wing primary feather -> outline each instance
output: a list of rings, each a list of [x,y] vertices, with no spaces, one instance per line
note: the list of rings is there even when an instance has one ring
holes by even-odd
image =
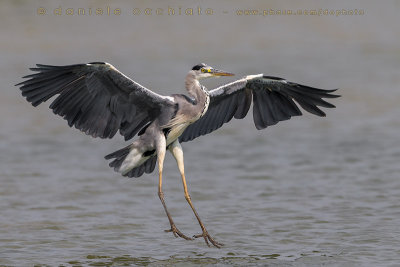
[[[237,101],[237,93],[230,98],[228,105],[227,103],[227,111],[223,121],[223,123],[227,123],[228,122],[232,119],[236,111],[238,106]]]
[[[46,85],[38,86],[34,88],[28,88],[31,90],[22,91],[22,95],[26,97],[27,101],[32,103],[33,106],[36,106],[47,100],[55,95],[59,93],[63,90],[62,85],[66,82],[71,82],[75,79],[68,79],[66,78],[61,80],[50,83],[52,85]]]
[[[50,108],[52,108],[54,112],[55,113],[61,116],[68,116],[69,113],[74,110],[77,103],[79,103],[79,100],[83,97],[87,95],[84,91],[82,91],[84,87],[82,85],[75,87],[71,87],[68,91],[68,93],[65,93],[56,98],[56,100],[52,103]]]
[[[54,113],[60,115],[60,116],[64,116],[66,112],[72,108],[76,101],[76,99],[82,96],[83,95],[78,93],[81,93],[73,87],[72,87],[67,90],[61,94],[51,103],[50,108],[51,109],[52,109]]]
[[[286,89],[291,93],[289,93],[294,99],[298,98],[302,99],[307,102],[310,102],[316,105],[321,106],[328,108],[332,108],[336,107],[332,104],[325,101],[319,97],[318,96],[307,93],[300,92],[289,87],[289,88]]]
[[[254,92],[253,93],[253,118],[256,128],[259,130],[266,128],[266,124],[265,126],[261,113],[261,112],[259,108],[259,102],[258,97],[259,99],[258,93]]]
[[[328,93],[332,93],[338,90],[339,89],[322,89],[309,86],[301,84],[294,83],[292,82],[288,82],[289,85],[296,87],[300,87],[304,89],[304,90],[308,90],[313,93],[321,93],[325,94]],[[337,97],[341,97],[339,96],[334,96]]]
[[[274,109],[273,104],[271,100],[271,92],[265,90],[262,92],[260,92],[261,100],[262,100],[259,104],[262,108],[262,112],[263,120],[267,126],[274,125],[278,122],[277,115]]]
[[[282,105],[282,104],[279,100],[279,94],[278,94],[275,92],[270,92],[269,97],[270,97],[271,105],[275,115],[275,119],[278,121],[281,121],[286,120],[290,118],[290,116],[286,110],[286,106]]]
[[[296,116],[301,115],[301,113],[297,106],[295,103],[289,101],[291,100],[286,98],[279,93],[273,92],[274,96],[274,100],[276,101],[276,106],[281,112],[287,116],[286,119],[290,119],[292,115],[293,116]]]
[[[52,74],[51,73],[43,75],[42,73],[37,73],[22,77],[25,78],[33,77],[30,79],[22,82],[16,85],[16,86],[23,85],[20,87],[21,91],[28,91],[34,89],[35,89],[35,85],[39,85],[42,86],[48,83],[52,84],[54,81],[59,80],[65,77],[67,77],[72,73],[69,71],[65,71],[60,73],[56,72]]]
[[[313,114],[321,117],[325,117],[326,115],[325,113],[316,106],[304,101],[305,100],[299,99],[295,99],[296,102],[305,110]]]
[[[252,100],[252,92],[251,90],[246,88],[238,97],[238,107],[234,115],[235,118],[238,119],[243,119],[247,114],[250,108]]]

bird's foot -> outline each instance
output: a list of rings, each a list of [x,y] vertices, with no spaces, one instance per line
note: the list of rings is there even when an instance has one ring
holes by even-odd
[[[218,242],[211,237],[208,233],[206,229],[203,229],[203,233],[198,235],[195,235],[192,237],[197,238],[203,237],[206,243],[209,247],[211,247],[210,243],[216,247],[219,248],[221,248],[224,244]]]
[[[176,238],[179,237],[183,238],[187,240],[193,240],[193,238],[191,238],[185,235],[177,229],[177,228],[173,223],[171,226],[171,229],[167,230],[164,231],[167,232],[172,232]]]

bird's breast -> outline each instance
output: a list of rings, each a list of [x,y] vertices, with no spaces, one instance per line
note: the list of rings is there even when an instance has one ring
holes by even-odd
[[[179,138],[185,130],[190,124],[191,123],[180,123],[182,124],[177,124],[171,127],[166,136],[167,141],[166,139],[167,146]]]
[[[183,133],[187,127],[191,124],[195,122],[205,115],[208,109],[210,102],[210,97],[207,91],[203,89],[204,93],[204,98],[199,101],[192,103],[189,101],[183,103],[180,109],[174,117],[165,125],[162,127],[166,130],[165,134],[167,141],[167,146],[179,138]]]

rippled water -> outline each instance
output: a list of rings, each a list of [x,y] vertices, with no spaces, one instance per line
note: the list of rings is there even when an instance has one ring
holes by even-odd
[[[74,266],[143,265],[266,265],[299,266],[331,265],[348,266],[396,266],[400,261],[400,186],[399,105],[400,35],[396,10],[397,2],[389,2],[384,6],[366,1],[325,3],[309,1],[299,4],[272,2],[267,6],[263,1],[235,2],[187,2],[188,7],[202,5],[221,13],[211,17],[164,16],[160,17],[136,17],[126,14],[119,17],[36,16],[37,5],[22,1],[5,1],[0,4],[0,25],[2,34],[0,72],[2,82],[0,95],[0,265],[10,266],[55,265]],[[109,168],[103,156],[126,145],[120,137],[109,140],[93,139],[66,125],[65,121],[53,115],[46,105],[34,109],[25,101],[14,86],[34,63],[67,64],[106,60],[129,76],[160,93],[183,92],[183,77],[192,65],[202,62],[242,75],[261,72],[324,88],[339,88],[343,97],[332,101],[338,109],[327,110],[328,117],[323,118],[307,115],[280,123],[263,131],[256,131],[250,116],[244,120],[234,121],[215,133],[184,144],[187,178],[193,202],[210,233],[226,246],[220,249],[208,248],[202,240],[188,241],[177,239],[162,230],[170,227],[157,195],[158,178],[155,173],[136,179],[124,179]],[[199,234],[200,228],[185,200],[175,160],[169,154],[166,159],[164,188],[167,204],[178,227],[188,235]],[[232,14],[236,8],[254,8],[364,8],[365,16],[329,17],[239,17]],[[125,10],[147,7],[147,2],[115,1],[112,6]],[[97,7],[94,2],[69,2],[71,7]],[[39,4],[50,10],[64,4],[44,1]],[[229,79],[204,82],[211,88]],[[179,4],[171,2],[170,6],[178,8]],[[109,3],[100,1],[101,8]],[[159,3],[163,9],[169,4]]]

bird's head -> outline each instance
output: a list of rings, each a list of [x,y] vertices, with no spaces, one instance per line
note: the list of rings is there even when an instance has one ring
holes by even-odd
[[[197,80],[210,77],[231,76],[234,76],[234,74],[226,72],[221,70],[215,69],[213,67],[209,66],[204,63],[201,63],[194,66],[191,71],[193,72]]]

